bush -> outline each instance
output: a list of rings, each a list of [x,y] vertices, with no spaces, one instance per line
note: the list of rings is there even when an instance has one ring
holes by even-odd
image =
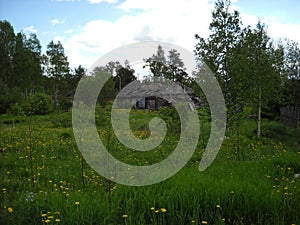
[[[278,123],[270,123],[262,126],[263,136],[273,139],[282,141],[285,140],[286,134],[287,136],[287,131],[286,127],[282,124]]]
[[[6,111],[9,110],[10,110],[11,106],[18,102],[20,102],[23,98],[23,97],[19,88],[15,87],[16,88],[0,90],[0,114],[8,112]]]
[[[70,101],[70,99],[62,97],[58,99],[59,107],[59,109],[65,111],[63,112],[68,112],[69,109],[72,108],[72,101]]]
[[[10,113],[17,116],[23,116],[24,114],[23,108],[21,104],[16,103],[12,105],[11,105],[10,109],[11,108],[7,113]]]
[[[24,103],[23,108],[24,111],[26,115],[44,115],[53,112],[53,101],[50,96],[47,95],[43,93],[36,93],[38,94],[30,95],[29,94],[28,100]]]
[[[71,127],[72,125],[72,116],[71,112],[67,112],[69,113],[63,113],[57,114],[59,113],[51,115],[51,120],[50,118],[53,127],[65,127],[63,128]]]
[[[171,106],[168,106],[164,107],[160,107],[160,114],[161,116],[165,121],[167,125],[168,129],[168,131],[175,133],[180,133],[181,129],[181,121],[178,113],[175,108],[176,107]]]

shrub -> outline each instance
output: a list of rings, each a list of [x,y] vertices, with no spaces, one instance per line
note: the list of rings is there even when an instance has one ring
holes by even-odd
[[[11,105],[10,109],[11,108],[12,109],[9,111],[7,112],[17,116],[23,116],[24,114],[24,113],[23,109],[22,104],[14,103],[16,104]]]
[[[283,141],[284,140],[286,135],[287,135],[287,131],[286,127],[282,124],[278,123],[268,123],[270,124],[263,125],[262,128],[263,132],[263,136],[277,140]]]
[[[24,111],[26,115],[44,115],[53,112],[53,101],[50,96],[47,95],[43,93],[36,93],[38,94],[30,95],[29,94],[28,100],[24,103],[23,108]]]
[[[160,107],[160,114],[161,116],[165,121],[167,123],[168,131],[176,133],[180,133],[181,127],[181,121],[178,113],[175,108],[176,107],[171,106],[167,106],[165,107]]]
[[[16,103],[21,101],[23,98],[23,97],[19,88],[15,87],[16,88],[0,90],[0,114],[7,112],[7,110],[11,110],[11,106]]]
[[[66,127],[64,128],[71,127],[72,125],[72,117],[71,112],[67,112],[69,113],[63,113],[57,114],[59,113],[51,115],[51,120],[50,118],[53,127]]]

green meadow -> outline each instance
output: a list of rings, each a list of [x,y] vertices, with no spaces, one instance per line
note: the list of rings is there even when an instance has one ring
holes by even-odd
[[[201,132],[198,145],[193,156],[183,169],[172,177],[160,183],[139,187],[121,185],[106,179],[91,168],[81,155],[74,140],[70,113],[57,113],[43,116],[14,116],[6,114],[0,115],[0,170],[1,174],[0,187],[0,224],[26,225],[41,224],[85,224],[89,225],[96,224],[164,224],[168,225],[179,224],[256,224],[285,225],[300,224],[300,181],[293,176],[300,171],[299,129],[288,128],[276,121],[263,120],[262,138],[256,138],[256,122],[252,119],[246,119],[241,125],[239,132],[235,131],[230,132],[224,142],[215,161],[204,172],[199,172],[198,167],[210,131],[209,116],[201,116]],[[135,165],[149,165],[160,161],[172,153],[179,139],[178,125],[168,112],[152,112],[133,110],[130,118],[131,128],[136,136],[142,139],[149,136],[148,123],[153,116],[160,116],[167,122],[168,132],[162,144],[152,151],[143,153],[130,150],[117,141],[109,124],[109,110],[103,110],[95,116],[99,136],[112,155],[125,162]]]

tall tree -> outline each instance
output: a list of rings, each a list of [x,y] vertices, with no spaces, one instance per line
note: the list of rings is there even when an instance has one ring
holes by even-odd
[[[207,39],[202,38],[198,35],[195,36],[198,41],[195,51],[196,56],[202,61],[208,65],[211,70],[216,76],[219,82],[222,89],[227,107],[228,113],[227,119],[230,118],[231,107],[230,84],[232,79],[232,75],[230,72],[232,65],[230,62],[230,58],[232,58],[233,50],[236,46],[239,41],[241,33],[241,22],[239,12],[230,10],[230,0],[219,0],[215,3],[215,7],[212,13],[212,21],[209,27],[211,33]],[[228,129],[228,122],[227,127]]]
[[[27,66],[28,68],[29,77],[30,81],[30,87],[31,93],[36,93],[37,89],[41,82],[42,76],[42,69],[41,65],[42,61],[41,50],[41,45],[39,39],[38,39],[36,34],[30,34],[29,38],[26,41],[26,49],[28,53],[28,58],[29,62]]]
[[[61,104],[60,108],[66,111],[70,109],[72,105],[72,101],[77,88],[78,84],[81,79],[82,78],[86,76],[86,69],[79,65],[79,66],[70,72],[71,73],[66,74],[62,80],[63,85],[60,86],[63,87],[61,86],[65,87],[60,92],[60,104]]]
[[[54,98],[54,106],[57,110],[58,106],[58,98],[59,84],[62,80],[69,72],[69,63],[67,59],[67,57],[64,52],[64,49],[61,42],[59,40],[56,44],[52,41],[47,45],[47,49],[46,53],[47,55],[46,62],[47,72],[49,76],[53,78],[53,88],[54,94],[53,92]]]
[[[124,66],[119,66],[119,67],[116,72],[116,76],[114,76],[114,80],[116,85],[116,89],[120,91],[123,88],[128,84],[137,79],[137,77],[133,74],[135,73],[134,69],[130,67],[130,65],[128,61],[125,61],[124,64]]]
[[[183,61],[180,57],[180,53],[175,49],[171,49],[168,53],[169,53],[166,59],[165,54],[165,53],[161,45],[159,45],[157,49],[157,53],[153,55],[153,56],[145,60],[146,63],[144,67],[149,67],[151,73],[152,73],[153,77],[157,77],[166,78],[170,80],[184,84],[186,84],[188,80],[188,75],[185,70]]]
[[[0,74],[0,90],[3,91],[8,87],[11,85],[10,80],[11,76],[13,75],[12,71],[13,69],[12,64],[12,60],[15,47],[15,37],[14,30],[10,23],[7,21],[0,21],[0,69],[1,67]]]
[[[165,77],[173,81],[181,83],[181,84],[185,84],[188,78],[188,75],[185,70],[184,64],[181,58],[180,59],[180,54],[176,49],[172,49],[169,51],[169,55],[167,57],[167,67],[168,65],[167,71],[165,75]]]
[[[30,34],[29,39],[27,39],[25,35],[21,33],[17,33],[15,41],[15,50],[13,56],[13,73],[14,75],[11,80],[14,82],[15,86],[18,86],[21,90],[26,100],[28,92],[35,93],[36,87],[41,80],[42,75],[41,62],[41,47],[40,43],[35,34]]]
[[[281,47],[276,48],[271,42],[266,30],[265,25],[259,22],[254,30],[249,27],[244,30],[239,43],[234,50],[234,54],[231,60],[232,66],[230,71],[232,75],[232,80],[230,84],[231,96],[235,106],[237,106],[242,110],[245,105],[252,105],[257,111],[257,135],[261,136],[261,128],[262,110],[272,101],[274,103],[279,102],[280,78],[281,71],[283,60],[283,52]]]
[[[294,41],[289,40],[286,45],[285,48],[285,66],[286,76],[284,77],[285,99],[286,104],[291,105],[296,105],[300,106],[300,49],[298,43]]]
[[[157,49],[157,53],[153,55],[149,58],[145,60],[146,63],[144,67],[149,67],[149,68],[151,72],[154,77],[164,77],[167,71],[165,54],[163,49],[161,45],[159,45]]]
[[[263,105],[267,105],[271,98],[275,98],[278,96],[276,92],[279,88],[280,80],[280,75],[278,71],[276,71],[276,61],[274,53],[275,53],[274,48],[267,33],[265,26],[259,22],[256,28],[253,32],[249,37],[249,40],[253,47],[251,51],[252,53],[252,57],[248,57],[252,60],[253,69],[253,73],[254,91],[255,91],[254,96],[256,96],[257,102],[258,115],[257,128],[257,134],[259,138],[261,135],[261,125],[262,111]]]
[[[116,87],[113,77],[110,77],[101,90],[99,95],[98,97],[98,101],[103,108],[105,107],[107,102],[115,97],[116,91],[115,85]],[[107,73],[107,71],[102,67],[96,67],[93,72],[92,75],[93,75],[92,78],[88,78],[91,80],[96,79],[103,79],[103,74]]]
[[[110,76],[116,76],[117,72],[117,70],[121,68],[121,63],[118,61],[112,61],[108,63],[102,68],[102,69],[110,74],[112,75]]]
[[[19,92],[15,86],[13,80],[13,56],[15,48],[15,37],[14,30],[10,23],[4,20],[5,21],[0,21],[0,113],[5,113],[11,104],[17,102],[20,97]]]
[[[10,79],[11,83],[12,82],[21,89],[23,94],[26,99],[27,97],[27,93],[29,90],[30,83],[28,67],[29,63],[29,53],[26,48],[26,37],[25,35],[21,33],[17,33],[16,37],[15,38],[15,49],[12,60],[13,66],[13,75]]]

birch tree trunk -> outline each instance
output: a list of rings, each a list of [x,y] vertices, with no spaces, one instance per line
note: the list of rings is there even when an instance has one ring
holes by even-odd
[[[258,93],[259,91],[258,96],[258,117],[257,132],[258,137],[262,136],[261,135],[261,115],[262,99],[262,91],[261,82],[259,82],[258,89]]]

